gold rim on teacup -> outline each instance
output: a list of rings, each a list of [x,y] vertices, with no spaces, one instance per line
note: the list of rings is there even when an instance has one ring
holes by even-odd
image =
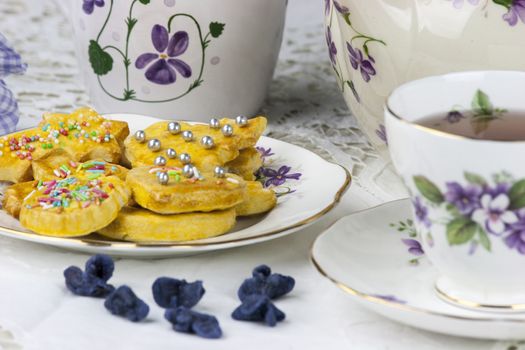
[[[394,89],[387,97],[385,104],[385,108],[387,112],[400,121],[422,131],[436,136],[445,137],[458,140],[469,140],[475,142],[486,142],[506,144],[509,143],[525,143],[525,135],[523,140],[500,140],[482,139],[459,135],[439,130],[422,125],[415,121],[410,121],[403,117],[398,113],[396,113],[391,105],[391,99],[398,92],[400,88],[410,85],[417,82],[439,78],[444,78],[453,76],[481,74],[485,73],[492,74],[506,74],[510,73],[523,75],[525,80],[525,71],[499,70],[476,70],[472,71],[467,71],[450,73],[430,76],[423,78],[410,81],[403,84]]]

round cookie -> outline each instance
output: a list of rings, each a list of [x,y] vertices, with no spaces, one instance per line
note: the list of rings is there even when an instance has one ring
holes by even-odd
[[[209,238],[224,234],[233,228],[236,216],[235,209],[229,209],[204,213],[203,212],[168,215],[157,214],[143,208],[124,207],[115,221],[108,226],[98,231],[102,235],[109,238],[136,242],[171,242],[186,241]]]
[[[74,175],[84,175],[89,179],[95,179],[102,176],[116,176],[123,180],[126,178],[128,169],[119,165],[106,162],[98,159],[88,161],[84,163],[74,162],[66,153],[54,156],[51,155],[32,162],[33,176],[35,180],[44,180],[65,178]]]
[[[23,201],[36,187],[39,181],[30,181],[28,182],[22,182],[14,184],[6,188],[4,194],[2,203],[2,207],[7,213],[16,218],[20,217],[19,216]]]
[[[247,185],[244,180],[235,174],[228,174],[223,178],[216,178],[210,173],[202,173],[200,177],[187,178],[182,175],[180,168],[138,167],[129,171],[126,182],[131,189],[135,201],[142,207],[161,214],[173,214],[193,212],[197,211],[206,212],[231,208],[243,202]],[[165,185],[160,184],[157,178],[157,172],[167,172],[170,176],[170,182]]]
[[[79,176],[73,176],[62,180],[53,180],[42,182],[24,199],[20,213],[20,222],[22,226],[39,234],[58,237],[74,237],[86,235],[110,224],[117,216],[121,208],[128,203],[130,193],[124,183],[118,178],[113,176],[92,180]]]

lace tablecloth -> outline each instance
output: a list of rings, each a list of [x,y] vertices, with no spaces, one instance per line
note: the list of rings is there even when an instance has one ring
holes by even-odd
[[[320,0],[290,0],[287,28],[282,51],[273,83],[262,111],[270,117],[269,135],[310,149],[351,169],[354,176],[354,187],[345,198],[341,206],[323,223],[312,228],[298,249],[305,249],[301,254],[306,265],[309,245],[317,233],[335,219],[357,209],[406,195],[404,189],[388,164],[381,160],[371,147],[348,110],[338,90],[327,59],[322,21],[322,4]],[[69,24],[51,0],[1,0],[0,5],[0,32],[7,36],[29,65],[26,76],[9,78],[7,82],[18,96],[22,116],[19,128],[33,126],[45,111],[67,112],[78,106],[89,105],[89,99],[78,77],[80,68],[74,56],[73,43]],[[357,349],[441,349],[446,346],[450,349],[519,349],[521,344],[480,342],[442,336],[420,331],[394,323],[370,313],[354,304],[346,297],[326,283],[326,289],[352,316],[347,320],[342,320],[347,331],[339,345],[351,345]],[[0,327],[0,349],[18,349],[23,347],[23,341],[18,339],[10,331]],[[21,243],[12,245],[10,251],[35,247]],[[357,200],[351,197],[357,192],[368,195],[366,200]],[[313,276],[310,266],[301,266],[296,273],[307,270]],[[322,324],[318,328],[321,332],[312,336],[322,340]]]

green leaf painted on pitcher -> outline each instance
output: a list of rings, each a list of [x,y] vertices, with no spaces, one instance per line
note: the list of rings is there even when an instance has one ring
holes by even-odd
[[[88,50],[89,60],[91,64],[93,70],[98,76],[104,75],[111,71],[113,67],[113,58],[106,52],[105,52],[97,42],[91,39]]]
[[[217,38],[222,35],[222,34],[224,30],[225,24],[217,22],[211,22],[209,26],[210,34],[211,34],[213,38]]]
[[[513,1],[514,0],[493,0],[494,3],[505,7],[506,9],[510,9],[512,5]]]

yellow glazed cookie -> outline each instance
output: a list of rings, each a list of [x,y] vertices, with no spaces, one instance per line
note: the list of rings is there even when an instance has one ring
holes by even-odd
[[[0,181],[22,182],[32,179],[31,161],[56,153],[62,155],[66,152],[75,161],[84,161],[92,159],[102,159],[109,162],[118,163],[121,157],[121,149],[120,142],[130,133],[126,122],[108,121],[89,108],[82,108],[69,115],[65,114],[46,114],[37,128],[29,129],[5,136],[0,139]]]
[[[7,213],[16,218],[20,217],[19,216],[21,207],[24,200],[35,188],[38,182],[39,181],[32,181],[28,182],[25,182],[14,184],[10,186],[5,190],[3,199],[2,203],[2,207]]]
[[[64,155],[45,157],[32,162],[33,176],[35,180],[44,180],[60,178],[66,178],[67,176],[78,175],[86,175],[88,179],[95,179],[102,176],[109,176],[113,175],[118,177],[124,181],[129,170],[119,165],[106,162],[102,160],[91,160],[84,163],[75,162],[66,154]]]
[[[168,215],[164,215],[156,214],[146,209],[138,208],[125,207],[120,213],[115,221],[108,226],[98,231],[102,235],[110,238],[136,242],[169,242],[186,241],[209,238],[224,234],[233,228],[235,224],[236,213],[234,209],[230,209],[205,213],[191,213]]]
[[[238,216],[247,216],[265,213],[273,209],[277,203],[277,199],[276,195],[273,191],[269,189],[265,189],[260,182],[256,181],[248,181],[246,194],[245,201],[240,204],[236,206],[236,211]]]
[[[79,176],[72,176],[65,179],[40,182],[35,189],[24,199],[20,213],[20,222],[22,226],[39,234],[60,237],[71,237],[82,236],[98,230],[110,224],[117,216],[121,208],[128,203],[130,193],[124,183],[118,178],[113,176],[92,180]]]
[[[130,135],[125,141],[125,157],[133,167],[154,165],[157,157],[163,157],[167,166],[182,167],[183,165],[180,159],[180,154],[186,154],[190,156],[192,164],[202,171],[213,171],[215,166],[221,166],[239,156],[239,150],[254,146],[266,127],[267,122],[265,117],[257,117],[247,121],[245,125],[241,127],[232,119],[223,119],[217,122],[217,128],[202,124],[191,124],[184,122],[162,122],[156,123],[142,131],[142,135]]]
[[[131,189],[135,201],[142,207],[161,214],[175,214],[199,211],[206,212],[230,208],[240,203],[244,200],[246,185],[243,179],[233,174],[228,174],[223,178],[215,178],[211,173],[204,173],[192,178],[183,177],[180,168],[139,167],[131,170],[128,174],[126,182]],[[165,185],[159,183],[157,176],[159,172],[169,174],[169,182]]]
[[[263,161],[259,153],[255,147],[250,147],[240,151],[240,153],[238,157],[232,161],[229,162],[225,165],[231,173],[237,174],[247,181],[255,181],[255,174],[262,165]]]

